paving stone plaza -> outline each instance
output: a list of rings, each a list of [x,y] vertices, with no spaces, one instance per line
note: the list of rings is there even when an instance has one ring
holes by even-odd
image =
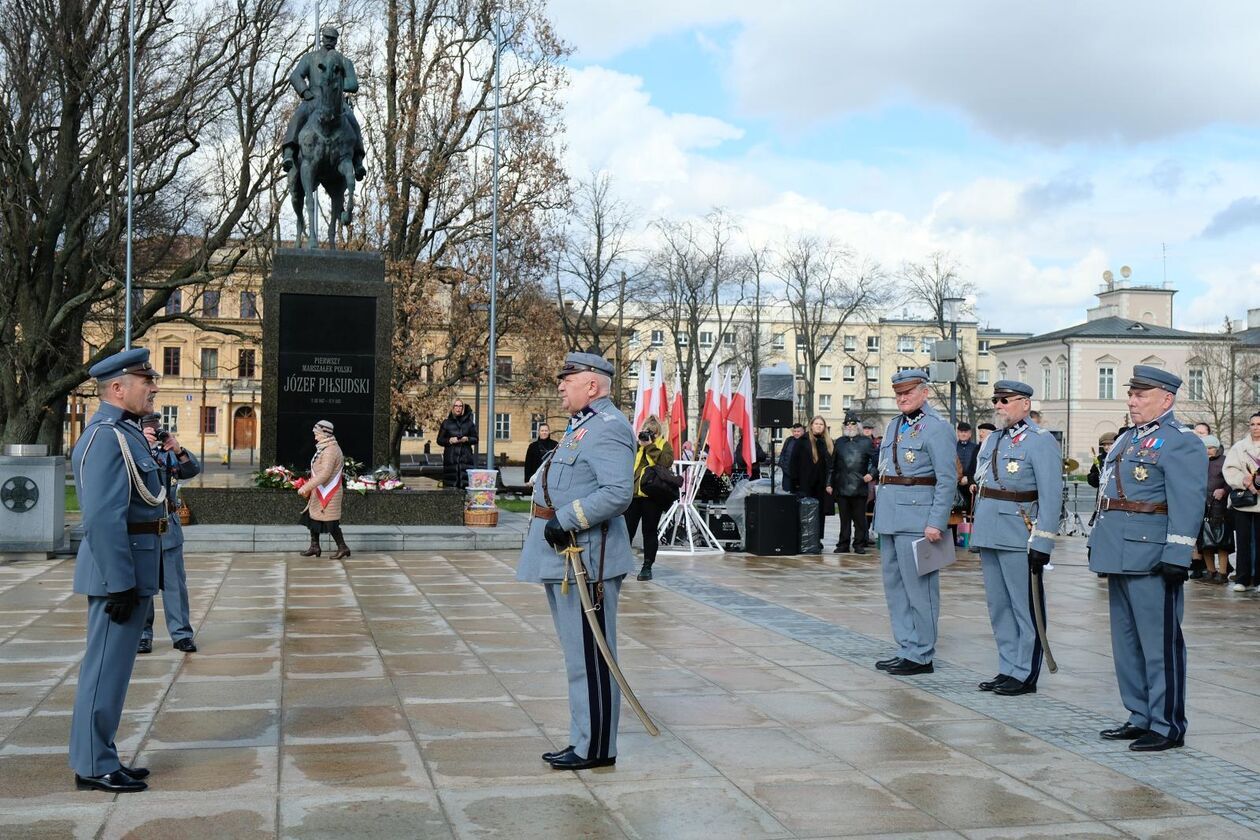
[[[1085,569],[1083,540],[1062,537],[1047,583],[1052,644],[1061,671],[1042,675],[1039,694],[1004,699],[974,689],[996,671],[978,559],[969,553],[942,575],[941,641],[934,675],[898,679],[875,671],[871,663],[893,652],[876,555],[772,558],[733,554],[681,560],[662,554],[654,582],[626,581],[618,624],[621,664],[662,734],[651,738],[624,707],[617,765],[578,773],[551,770],[538,755],[566,744],[568,729],[563,664],[541,588],[514,582],[515,550],[361,553],[341,562],[276,553],[188,555],[188,579],[199,652],[186,656],[171,649],[159,615],[153,655],[139,657],[117,741],[121,754],[153,769],[148,792],[122,796],[75,791],[65,745],[84,631],[84,599],[70,594],[73,559],[0,564],[0,837],[560,838],[1001,837],[1242,838],[1260,830],[1260,596],[1191,581],[1184,625],[1189,647],[1189,735],[1184,749],[1141,756],[1097,737],[1097,730],[1124,720],[1112,673],[1105,584]]]

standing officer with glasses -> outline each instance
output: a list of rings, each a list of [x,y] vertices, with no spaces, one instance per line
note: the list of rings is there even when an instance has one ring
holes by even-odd
[[[1193,429],[1175,420],[1172,409],[1182,380],[1170,371],[1138,364],[1129,383],[1128,410],[1133,426],[1118,437],[1102,466],[1097,520],[1088,540],[1090,570],[1107,575],[1114,666],[1122,700],[1131,715],[1123,725],[1099,732],[1103,739],[1132,741],[1130,751],[1158,751],[1183,746],[1186,729],[1186,648],[1181,626],[1184,607],[1184,586],[1206,503],[1207,451]]]
[[[1050,559],[1062,503],[1062,454],[1054,437],[1029,419],[1033,387],[1021,382],[1003,379],[995,384],[992,400],[1001,431],[988,436],[977,457],[975,517],[971,545],[980,549],[987,604],[998,653],[999,669],[996,677],[980,683],[978,689],[1006,697],[1036,692],[1043,652],[1034,621],[1034,597],[1045,616],[1044,590],[1039,579]]]
[[[152,596],[157,592],[162,537],[167,527],[166,495],[159,469],[138,422],[153,411],[158,373],[150,366],[148,349],[134,349],[109,356],[88,369],[96,380],[100,405],[72,451],[72,467],[82,514],[84,536],[77,554],[73,589],[88,598],[86,650],[79,672],[70,731],[69,758],[77,788],[119,793],[144,791],[148,769],[123,766],[114,743],[140,639]]]

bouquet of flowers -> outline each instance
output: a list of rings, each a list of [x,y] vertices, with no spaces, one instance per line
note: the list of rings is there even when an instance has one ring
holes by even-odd
[[[296,475],[286,467],[276,465],[258,471],[253,474],[255,486],[262,488],[293,489],[298,486],[295,482]]]
[[[392,467],[382,466],[375,469],[372,473],[359,475],[355,478],[348,478],[346,485],[348,489],[365,494],[370,491],[391,491],[403,487],[403,483],[399,480],[396,472]]]

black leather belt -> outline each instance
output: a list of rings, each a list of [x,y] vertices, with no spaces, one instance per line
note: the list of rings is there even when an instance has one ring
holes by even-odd
[[[1130,501],[1126,499],[1118,499],[1104,496],[1100,501],[1099,510],[1104,511],[1116,510],[1134,513],[1157,514],[1167,514],[1168,510],[1167,504]]]
[[[892,476],[884,476],[880,478],[879,483],[885,485],[916,486],[930,486],[936,484],[936,479],[928,476],[916,477]]]
[[[143,534],[150,534],[161,535],[166,533],[168,529],[168,520],[165,518],[157,520],[140,522],[127,522],[127,528],[128,534],[134,535]]]
[[[1032,502],[1037,501],[1038,497],[1037,491],[1011,491],[994,488],[990,488],[986,486],[979,489],[979,495],[983,498],[990,498],[998,500],[1014,502]]]
[[[549,520],[555,517],[556,513],[553,508],[542,506],[532,502],[532,513],[533,517],[546,520]]]

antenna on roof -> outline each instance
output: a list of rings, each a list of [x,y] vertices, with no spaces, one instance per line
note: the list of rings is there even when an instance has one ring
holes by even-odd
[[[1163,281],[1166,286],[1167,283],[1167,254],[1166,243],[1161,242],[1163,270]]]

